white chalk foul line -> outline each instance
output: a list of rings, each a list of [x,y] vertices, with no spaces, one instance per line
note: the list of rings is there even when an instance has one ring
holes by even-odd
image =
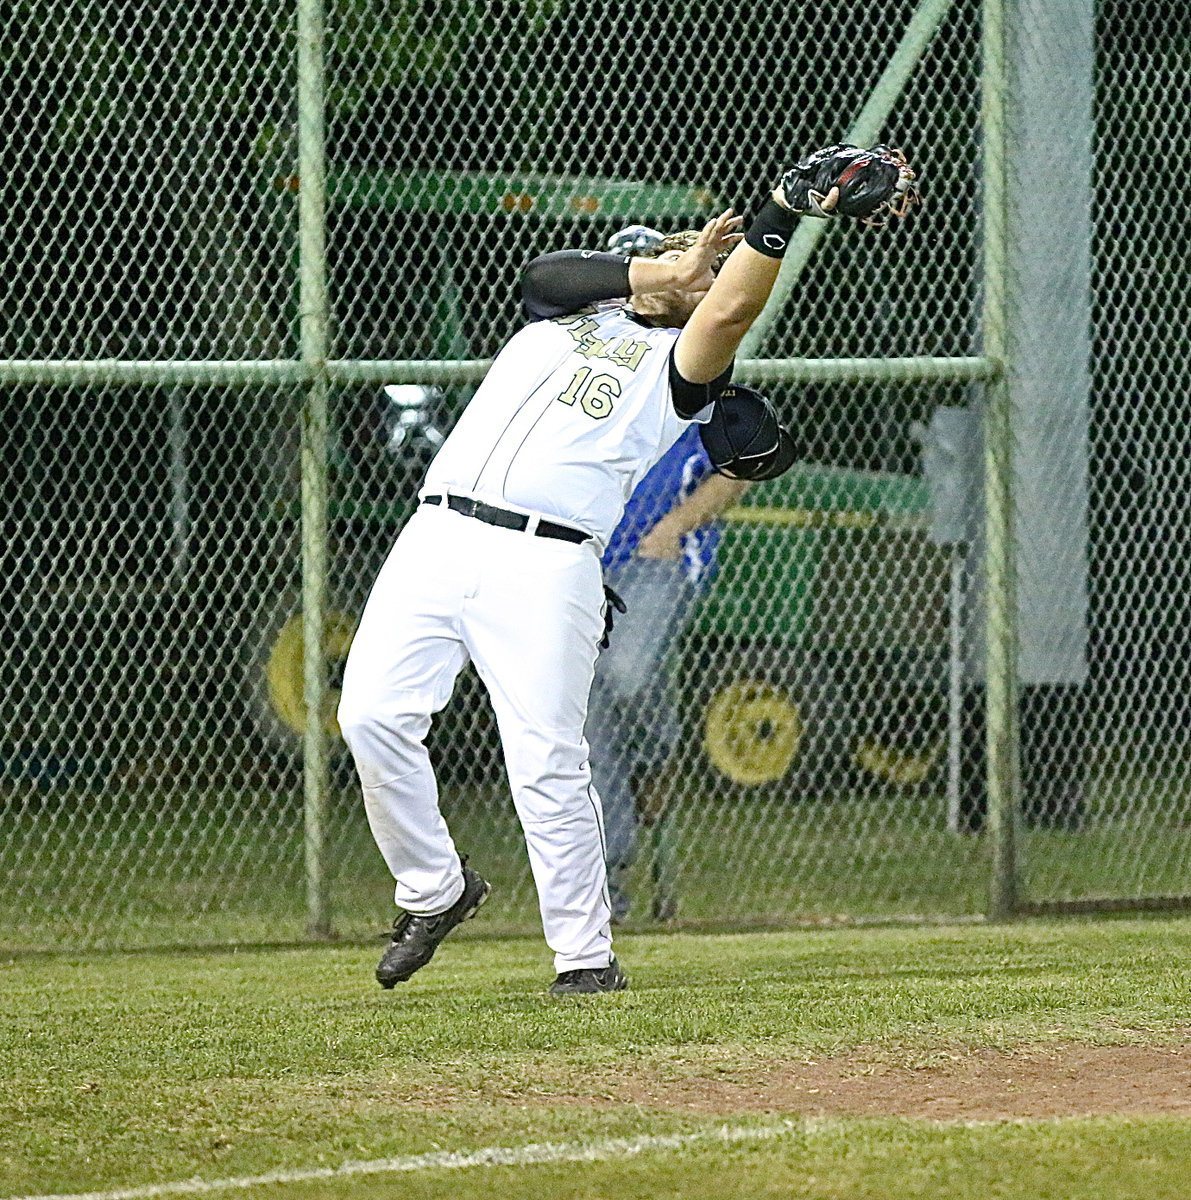
[[[376,1160],[348,1161],[337,1167],[282,1171],[258,1175],[211,1180],[193,1179],[105,1191],[29,1195],[8,1200],[138,1200],[244,1189],[261,1185],[294,1183],[393,1173],[499,1166],[517,1166],[609,1160],[651,1152],[679,1150],[702,1143],[726,1144],[779,1138],[807,1128],[812,1122],[730,1127],[680,1134],[656,1135],[588,1142],[541,1143],[514,1147],[488,1147],[470,1151],[447,1151]]]

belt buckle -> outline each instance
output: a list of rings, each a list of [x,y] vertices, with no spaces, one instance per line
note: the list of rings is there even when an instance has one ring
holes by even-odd
[[[479,502],[473,498],[469,497],[455,497],[458,511],[463,515],[473,518],[477,516],[478,506]]]

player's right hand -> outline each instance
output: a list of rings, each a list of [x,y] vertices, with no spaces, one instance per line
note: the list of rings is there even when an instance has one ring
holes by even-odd
[[[808,191],[809,207],[804,211],[811,215],[822,217],[831,216],[838,203],[840,192],[838,187],[832,187],[825,195],[813,190]],[[774,200],[781,205],[794,211],[801,211],[793,209],[780,185],[773,193]]]

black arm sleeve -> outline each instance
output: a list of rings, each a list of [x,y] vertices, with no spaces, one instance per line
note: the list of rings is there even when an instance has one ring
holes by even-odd
[[[721,391],[730,383],[734,364],[730,364],[720,376],[710,382],[701,384],[691,383],[680,374],[674,360],[674,352],[672,348],[669,358],[669,379],[673,406],[679,416],[688,420],[694,417],[698,412],[716,399]]]
[[[523,309],[529,320],[546,319],[569,314],[598,301],[627,297],[631,294],[628,257],[604,252],[570,250],[556,252],[540,256],[529,263],[522,274],[521,287]]]

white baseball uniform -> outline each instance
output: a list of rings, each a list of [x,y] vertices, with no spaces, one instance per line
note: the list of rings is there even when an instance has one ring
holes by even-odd
[[[528,324],[508,342],[427,471],[419,508],[401,532],[373,587],[346,665],[338,720],[357,765],[372,833],[396,881],[395,902],[410,913],[434,914],[450,907],[463,891],[457,851],[439,809],[437,788],[423,740],[467,660],[473,661],[494,705],[516,810],[525,833],[546,939],[559,972],[609,964],[611,936],[600,801],[592,789],[584,726],[597,649],[604,627],[600,555],[633,488],[689,424],[674,410],[668,376],[669,357],[680,330],[646,326],[615,306]],[[471,499],[526,518],[525,530],[498,527],[450,508],[451,498]],[[588,535],[581,543],[541,535],[543,519]]]

